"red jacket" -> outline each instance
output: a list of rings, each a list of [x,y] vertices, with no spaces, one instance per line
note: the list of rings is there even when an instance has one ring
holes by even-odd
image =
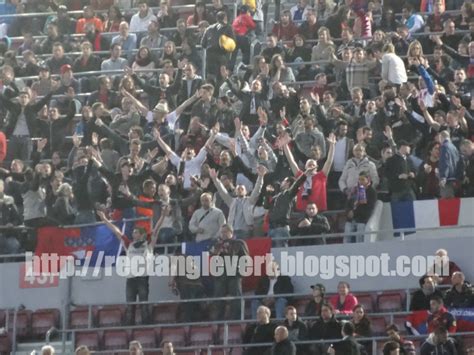
[[[272,33],[277,36],[279,40],[288,41],[293,41],[294,36],[298,34],[298,29],[290,20],[290,22],[287,26],[283,26],[281,23],[277,24],[275,24],[272,30]],[[287,45],[292,47],[292,44]]]
[[[5,134],[1,131],[0,132],[0,164],[3,162],[6,157],[7,153],[7,142]]]
[[[251,16],[247,13],[239,15],[235,18],[232,24],[232,27],[235,33],[236,34],[240,36],[244,36],[248,34],[248,32],[255,29],[256,25],[254,21]]]
[[[344,304],[340,308],[339,305],[339,294],[334,295],[330,298],[330,302],[334,308],[334,310],[339,310],[340,313],[345,314],[352,314],[353,312],[353,308],[358,304],[358,300],[357,299],[353,294],[349,293],[345,298]]]
[[[455,317],[443,306],[438,312],[429,315],[427,320],[428,326],[428,332],[430,333],[441,326],[446,327],[449,334],[455,333],[457,326]]]

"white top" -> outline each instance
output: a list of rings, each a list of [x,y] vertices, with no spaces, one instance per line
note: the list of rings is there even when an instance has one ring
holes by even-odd
[[[385,53],[382,58],[382,79],[393,84],[400,85],[407,82],[407,77],[405,65],[402,59],[394,53]]]
[[[165,116],[165,120],[166,120],[170,129],[170,130],[174,130],[176,122],[179,117],[180,116],[176,114],[176,111],[173,111]],[[153,113],[152,111],[148,111],[146,118],[147,122],[151,123],[153,120]]]
[[[129,28],[130,32],[143,32],[148,31],[148,27],[149,23],[153,20],[157,21],[156,17],[153,13],[151,9],[149,9],[149,12],[146,17],[142,18],[140,18],[139,13],[134,14],[131,19]]]
[[[346,161],[346,154],[347,138],[345,137],[336,142],[335,146],[333,164],[333,170],[336,172],[342,172],[344,168]]]
[[[207,156],[207,152],[205,148],[202,148],[199,152],[193,159],[184,161],[185,166],[184,167],[183,177],[184,179],[183,185],[184,189],[189,189],[191,186],[191,182],[190,177],[196,175],[200,178],[201,167],[205,160]],[[174,152],[170,153],[170,160],[173,165],[179,170],[182,159]]]

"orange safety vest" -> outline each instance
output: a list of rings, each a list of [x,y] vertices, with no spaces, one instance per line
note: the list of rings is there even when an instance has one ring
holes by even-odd
[[[147,217],[151,219],[149,220],[144,220],[136,221],[135,226],[137,227],[141,227],[145,229],[148,235],[152,234],[151,233],[151,229],[153,213],[153,209],[151,208],[140,207],[136,207],[136,211],[137,217]],[[154,199],[141,195],[137,198],[141,201],[147,202],[151,202],[155,200]]]

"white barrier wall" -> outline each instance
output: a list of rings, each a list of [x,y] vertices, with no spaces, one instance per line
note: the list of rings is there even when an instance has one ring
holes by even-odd
[[[451,259],[457,263],[466,274],[468,280],[474,281],[474,264],[472,260],[472,252],[474,248],[474,237],[453,237],[428,240],[415,237],[405,241],[399,240],[359,244],[341,244],[274,249],[276,260],[280,259],[279,251],[286,251],[290,255],[294,255],[298,252],[303,252],[305,256],[312,255],[317,257],[342,255],[351,256],[365,256],[374,255],[378,256],[383,253],[388,253],[392,261],[399,255],[406,255],[411,258],[417,255],[427,256],[432,255],[439,248],[446,248]],[[57,286],[48,288],[19,288],[20,282],[20,264],[15,262],[10,264],[0,264],[0,308],[18,307],[23,304],[27,309],[48,308],[61,308],[68,292],[68,280],[60,280]],[[97,278],[71,278],[71,293],[73,302],[77,304],[119,303],[125,301],[125,279],[116,276]],[[336,276],[330,279],[323,279],[319,276],[307,277],[292,277],[296,293],[310,292],[309,286],[315,283],[322,283],[326,286],[327,292],[335,292],[338,282],[342,280],[350,282],[353,291],[415,288],[418,284],[418,276],[396,277],[368,276],[353,280]],[[151,277],[150,282],[150,301],[169,300],[175,298],[168,287],[169,277]]]

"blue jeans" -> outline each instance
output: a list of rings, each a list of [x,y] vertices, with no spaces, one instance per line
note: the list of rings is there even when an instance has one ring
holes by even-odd
[[[277,319],[285,318],[285,312],[287,305],[288,302],[286,298],[285,298],[280,297],[275,299],[274,306],[275,310],[274,315]],[[256,317],[258,307],[262,305],[262,299],[255,299],[251,301],[251,310],[252,318]]]
[[[236,239],[246,239],[250,237],[251,237],[251,231],[243,230],[234,230],[233,234]]]
[[[364,242],[364,239],[365,235],[359,233],[364,233],[366,224],[362,223],[358,223],[354,221],[349,221],[344,224],[346,225],[345,226],[344,233],[350,233],[355,232],[357,233],[353,236],[345,236],[344,238],[344,242],[347,243],[357,243]]]
[[[271,228],[268,233],[268,235],[272,240],[272,247],[287,247],[288,245],[288,240],[290,237],[290,230],[289,226],[287,226],[283,227]],[[276,238],[281,238],[283,239],[274,239]],[[284,239],[283,238],[286,238],[286,240]]]
[[[177,242],[176,235],[174,228],[163,228],[159,230],[158,239],[158,243],[161,244],[172,244]],[[175,249],[175,247],[166,247],[168,253],[173,253]]]

